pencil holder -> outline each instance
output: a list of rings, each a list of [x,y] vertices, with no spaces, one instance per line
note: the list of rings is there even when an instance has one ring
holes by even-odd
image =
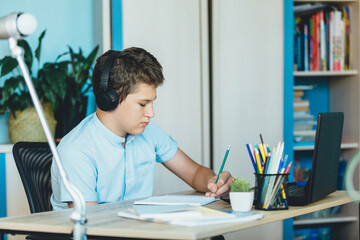
[[[259,174],[255,173],[256,180],[255,183],[255,194],[254,201],[255,209],[262,210],[284,210],[288,209],[285,190],[284,186],[288,183],[288,177],[289,173],[285,174]]]

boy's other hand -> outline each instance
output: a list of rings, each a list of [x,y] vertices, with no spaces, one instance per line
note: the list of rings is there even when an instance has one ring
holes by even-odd
[[[220,196],[225,194],[230,191],[230,185],[234,178],[231,176],[230,172],[226,171],[225,171],[220,174],[217,184],[215,184],[215,183],[217,176],[217,175],[210,179],[207,186],[210,192],[208,192],[207,191],[206,196],[211,197],[220,197]]]

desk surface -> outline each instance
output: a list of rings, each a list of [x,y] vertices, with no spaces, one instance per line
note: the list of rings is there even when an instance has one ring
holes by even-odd
[[[209,237],[273,222],[336,206],[352,202],[352,201],[343,190],[331,194],[323,199],[303,207],[289,207],[289,210],[267,211],[253,211],[264,213],[264,217],[260,220],[245,223],[229,224],[224,224],[216,226],[200,227],[185,227],[139,221],[121,218],[116,215],[120,209],[131,205],[132,201],[113,203],[91,206],[87,206],[87,216],[88,220],[87,227],[87,236],[117,237],[151,238],[156,239],[196,239]],[[14,217],[0,218],[0,231],[19,233],[41,232],[48,233],[71,234],[72,230],[72,223],[68,217],[71,211],[71,209],[54,212],[47,212]],[[230,205],[223,201],[219,201],[206,206],[216,209],[232,210]]]

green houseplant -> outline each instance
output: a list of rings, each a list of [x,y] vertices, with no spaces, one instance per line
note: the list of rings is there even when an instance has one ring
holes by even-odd
[[[234,192],[250,192],[250,183],[247,181],[243,179],[238,179],[240,178],[236,177],[231,184],[231,191]]]
[[[97,46],[92,50],[88,56],[84,56],[81,47],[77,53],[69,46],[68,51],[58,56],[56,60],[58,65],[61,66],[61,70],[65,73],[65,95],[61,100],[55,112],[55,117],[58,122],[56,130],[56,137],[60,138],[70,131],[74,127],[85,117],[87,99],[85,96],[91,87],[92,85],[91,76],[93,67],[93,63],[97,54],[99,47]],[[60,62],[58,60],[66,58]]]
[[[39,37],[38,45],[33,54],[31,47],[26,40],[19,40],[17,44],[24,49],[24,59],[27,66],[37,93],[43,105],[43,108],[51,130],[54,136],[56,122],[60,123],[60,130],[56,137],[62,137],[64,134],[63,127],[69,122],[73,123],[70,129],[80,121],[85,116],[86,100],[84,96],[86,92],[91,86],[90,74],[92,69],[92,65],[98,50],[96,46],[86,58],[80,48],[78,53],[73,51],[71,47],[68,47],[68,51],[59,55],[54,62],[48,62],[41,64],[40,60],[42,41],[47,31],[43,31]],[[0,89],[0,111],[10,111],[9,128],[11,141],[16,142],[21,140],[34,141],[46,141],[41,126],[32,122],[40,123],[36,115],[29,92],[21,73],[17,67],[18,65],[16,60],[9,55],[0,60],[0,77],[8,77]],[[33,71],[34,57],[37,61],[36,71]],[[23,124],[30,126],[28,131],[21,128]],[[23,135],[17,138],[19,131]],[[56,113],[54,119],[54,112]]]
[[[10,135],[10,139],[13,143],[21,140],[36,141],[45,141],[46,139],[32,103],[31,97],[22,75],[19,69],[16,59],[10,56],[6,56],[0,60],[0,68],[1,66],[0,77],[5,78],[4,83],[0,90],[1,94],[0,107],[2,111],[10,111],[9,127]],[[42,66],[40,61],[42,41],[47,31],[43,31],[40,35],[38,41],[38,45],[33,54],[31,47],[26,40],[19,40],[18,45],[22,47],[24,51],[24,59],[27,66],[35,88],[42,104],[46,118],[49,124],[50,130],[54,133],[56,122],[53,115],[53,110],[57,108],[59,102],[58,99],[63,99],[65,95],[65,80],[66,76],[56,63],[44,63]],[[33,72],[33,66],[36,59],[37,61],[37,68]]]
[[[254,198],[254,193],[250,188],[250,183],[247,181],[243,179],[238,179],[240,178],[236,177],[231,184],[230,201],[232,208],[234,211],[247,212],[251,210],[253,204]]]

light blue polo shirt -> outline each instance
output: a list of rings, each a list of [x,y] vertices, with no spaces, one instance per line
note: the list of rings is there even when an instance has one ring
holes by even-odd
[[[128,135],[125,150],[122,144],[126,139],[118,136],[105,127],[94,113],[86,118],[68,134],[63,138],[57,148],[60,158],[68,178],[70,182],[78,188],[83,195],[86,202],[95,202],[102,203],[113,202],[131,199],[148,197],[152,195],[154,182],[155,164],[157,162],[163,163],[171,159],[175,154],[177,150],[177,143],[158,126],[151,121],[142,134],[138,135]],[[51,177],[53,193],[51,197],[51,203],[54,210],[58,210],[68,208],[66,201],[73,201],[63,184],[55,161],[54,160],[51,169]]]

